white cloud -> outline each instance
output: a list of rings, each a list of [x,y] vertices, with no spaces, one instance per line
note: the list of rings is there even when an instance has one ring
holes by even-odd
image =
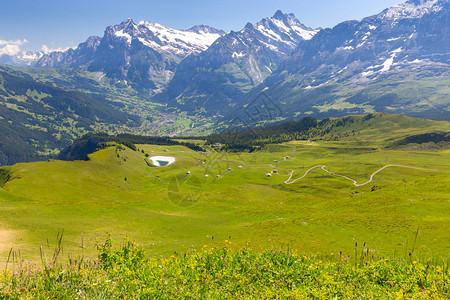
[[[69,49],[74,49],[77,47],[73,47],[61,48],[60,47],[56,49],[52,49],[50,48],[46,45],[42,45],[41,49],[44,54],[48,54],[52,52],[64,52],[68,50]]]
[[[0,40],[0,56],[3,55],[15,56],[16,55],[20,55],[24,52],[20,49],[20,47],[29,42],[25,39],[21,40],[9,40],[11,41],[5,40]]]
[[[25,44],[29,42],[25,39],[22,40],[13,40],[9,41],[5,40],[0,40],[0,46],[7,45],[16,45],[20,46]]]

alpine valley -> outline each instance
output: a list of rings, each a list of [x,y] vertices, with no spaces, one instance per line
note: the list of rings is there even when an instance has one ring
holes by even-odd
[[[310,28],[293,15],[280,11],[229,33],[203,24],[180,30],[153,22],[128,19],[105,29],[103,36],[90,36],[76,47],[61,51],[16,52],[25,40],[0,40],[0,53],[19,53],[0,56],[0,246],[0,299],[381,299],[450,299],[450,0],[409,0],[368,18],[343,22],[332,28]],[[138,1],[142,11],[156,3],[167,5],[172,15],[173,5],[180,5],[185,16],[200,4],[175,0],[167,4],[160,1]],[[120,10],[111,1],[97,0],[103,10]],[[56,1],[39,1],[38,5],[53,12]],[[74,1],[80,9],[92,9],[93,1]],[[5,1],[14,7],[22,1]],[[216,0],[209,4],[218,8]]]
[[[247,118],[239,124],[251,127],[310,116],[319,119],[377,112],[385,112],[438,120],[450,120],[450,7],[449,0],[410,0],[359,21],[346,21],[332,28],[314,29],[303,24],[293,15],[278,11],[271,17],[265,18],[255,24],[248,23],[242,30],[227,32],[204,25],[194,26],[186,30],[172,29],[158,23],[128,19],[117,25],[107,27],[102,37],[92,36],[76,48],[44,54],[39,52],[25,53],[16,57],[2,57],[2,61],[11,64],[2,68],[0,107],[3,112],[0,121],[21,120],[16,126],[26,126],[27,130],[21,142],[31,157],[58,152],[76,138],[89,131],[186,136],[193,135],[204,135],[223,130],[244,109],[261,98],[277,110],[276,116],[270,115],[262,119]],[[73,124],[54,105],[54,122],[35,123],[42,111],[37,107],[36,97],[49,100],[52,94],[37,88],[29,88],[19,92],[10,88],[11,75],[37,87],[45,86],[91,99],[87,103],[101,109],[106,114],[110,110],[122,117],[102,119],[99,113],[93,113],[89,122],[79,122],[75,104],[69,106],[74,111]],[[3,158],[2,164],[28,160],[20,155],[14,158]],[[14,143],[6,143],[1,140],[2,151],[8,152]],[[45,149],[35,145],[45,142]]]

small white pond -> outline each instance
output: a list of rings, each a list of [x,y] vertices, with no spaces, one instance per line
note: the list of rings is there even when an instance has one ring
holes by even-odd
[[[175,157],[163,156],[153,156],[149,158],[154,166],[166,166],[171,164],[175,162],[176,160],[176,158]]]

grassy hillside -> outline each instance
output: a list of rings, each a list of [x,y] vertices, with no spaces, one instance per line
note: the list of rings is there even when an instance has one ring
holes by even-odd
[[[409,151],[384,148],[391,137],[399,137],[408,130],[404,125],[385,122],[390,129],[377,128],[378,132],[386,131],[386,135],[376,135],[369,129],[359,135],[360,139],[332,141],[322,140],[312,141],[300,140],[268,145],[254,152],[223,152],[212,146],[207,146],[207,152],[197,152],[182,146],[137,145],[137,151],[120,146],[106,148],[92,154],[89,161],[51,161],[15,165],[9,168],[11,175],[0,191],[0,226],[3,239],[1,254],[5,261],[11,247],[20,251],[23,257],[38,260],[40,244],[51,247],[56,233],[64,230],[65,254],[95,254],[95,240],[109,230],[117,237],[129,236],[141,242],[150,255],[166,254],[217,243],[226,239],[234,241],[231,247],[240,248],[247,245],[257,250],[276,249],[286,246],[308,254],[335,255],[341,251],[347,255],[352,255],[355,242],[362,243],[379,255],[404,256],[414,248],[416,257],[447,258],[450,248],[449,175],[450,152],[444,149],[429,151]],[[168,166],[157,168],[145,161],[147,155],[175,156],[176,162]],[[414,127],[421,132],[446,128],[448,123],[434,123],[430,128]],[[275,168],[277,172],[267,177]]]
[[[87,132],[100,128],[107,129],[133,124],[136,118],[120,111],[100,97],[79,92],[65,90],[35,81],[29,76],[6,67],[0,67],[0,165],[11,164],[21,161],[30,161],[43,158],[56,153],[62,148],[68,145],[76,138]]]

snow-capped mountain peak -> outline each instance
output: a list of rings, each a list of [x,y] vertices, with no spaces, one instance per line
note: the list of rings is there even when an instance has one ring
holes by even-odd
[[[280,10],[277,10],[272,18],[274,19],[278,19],[281,20],[286,19],[286,15]],[[291,15],[293,15],[292,13]]]
[[[216,29],[207,25],[196,25],[192,27],[186,30],[186,31],[193,32],[200,34],[217,34],[224,35],[225,33],[224,31]]]
[[[413,19],[420,18],[426,14],[427,14],[439,11],[442,9],[444,4],[448,4],[450,0],[411,0],[404,3],[399,4],[387,9],[381,14],[383,18],[391,19],[395,20],[400,19]]]
[[[287,44],[293,45],[297,44],[299,40],[308,40],[312,38],[318,31],[307,27],[300,22],[296,19],[294,14],[285,14],[280,10],[278,10],[273,17],[264,19],[259,22],[255,24],[254,28],[267,37],[272,40],[281,41]]]

